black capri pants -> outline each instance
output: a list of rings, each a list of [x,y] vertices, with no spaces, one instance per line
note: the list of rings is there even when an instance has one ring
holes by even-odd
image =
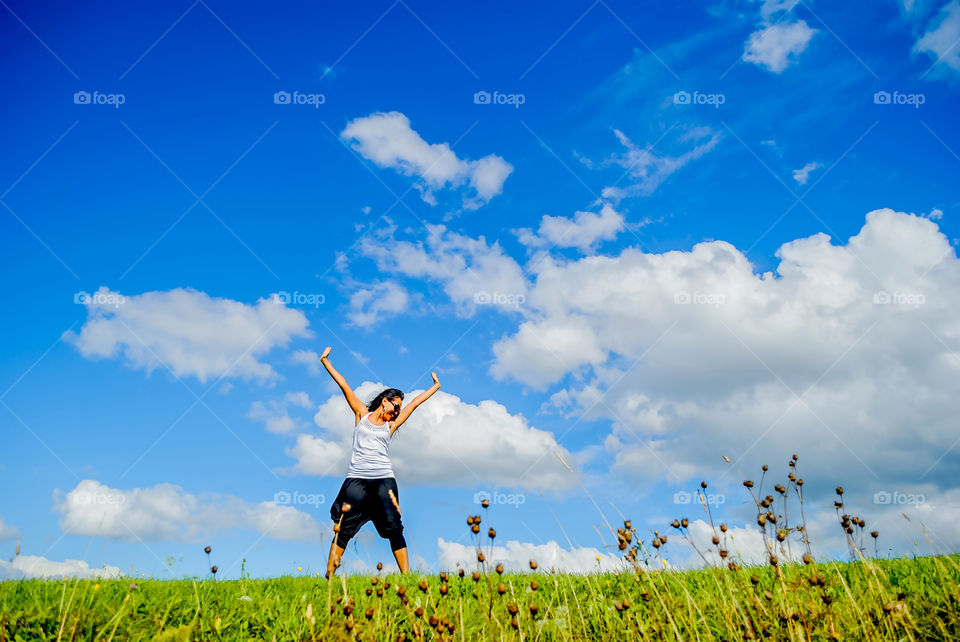
[[[335,524],[340,523],[340,529],[335,538],[336,545],[344,549],[349,541],[367,521],[372,521],[380,537],[389,539],[392,551],[407,547],[402,533],[403,527],[399,510],[390,497],[390,490],[399,503],[398,487],[394,478],[368,479],[348,477],[344,481],[330,510],[331,516]],[[343,504],[349,504],[349,511],[343,512]]]

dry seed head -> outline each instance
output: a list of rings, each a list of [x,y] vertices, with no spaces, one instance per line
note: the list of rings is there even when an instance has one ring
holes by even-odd
[[[679,521],[675,519],[671,524],[672,527],[676,528],[680,528],[680,526],[681,526]]]
[[[480,552],[478,552],[477,556],[478,562],[482,563],[485,561],[485,557],[482,551]]]
[[[510,603],[508,606],[508,610],[511,615],[515,615],[518,613],[519,609],[516,603]]]
[[[751,583],[755,585],[759,583],[760,579],[755,575],[751,575],[750,579]]]
[[[365,614],[365,615],[368,620],[372,618],[374,614],[374,610],[372,606],[366,609]]]
[[[211,553],[211,549],[212,550],[210,546],[207,546],[204,548],[204,552],[209,555]]]
[[[383,569],[383,565],[382,562],[378,562],[377,567],[376,567],[378,571],[381,571]]]
[[[727,530],[727,526],[725,523],[721,523],[720,526],[720,530],[725,533]]]
[[[498,585],[497,590],[498,594],[501,595],[505,594],[507,590],[504,584],[502,584],[502,583]]]
[[[373,590],[371,587],[367,587],[365,591],[367,596],[371,596],[373,592]]]
[[[480,530],[480,529],[479,525],[475,524],[474,523],[471,527],[471,529],[474,534],[478,534]]]
[[[701,487],[702,489],[706,489],[708,486],[707,482],[705,481],[701,481]]]
[[[211,567],[211,572],[214,574],[216,574],[218,570],[218,567],[215,565]]]
[[[531,590],[534,591],[538,590],[539,586],[536,580],[532,580],[530,586]]]
[[[814,563],[814,559],[810,553],[805,553],[802,558],[804,563],[805,564],[809,565]]]
[[[763,465],[762,467],[762,471],[765,472],[769,471],[768,470],[768,465]]]
[[[687,528],[689,524],[688,519],[684,518],[681,521],[681,525],[683,528]]]
[[[418,585],[419,588],[422,592],[426,592],[428,589],[428,584],[425,580],[421,580]],[[398,591],[399,593],[399,588]]]
[[[719,537],[715,535],[712,538],[712,542],[714,545],[718,545],[719,543]]]
[[[769,562],[771,566],[777,566],[778,562],[778,559],[776,555],[771,554],[769,558]]]
[[[870,533],[873,538],[875,539],[877,538],[879,534],[878,531],[875,530]]]
[[[487,499],[483,499],[481,502],[481,506],[486,509],[487,508],[489,507],[489,500]]]
[[[534,604],[530,604],[528,608],[529,608],[530,614],[535,617],[538,613],[539,610],[537,605]]]
[[[752,488],[754,484],[753,483],[752,481],[748,480],[747,480],[743,482],[743,485],[748,488]]]
[[[517,629],[519,625],[516,617],[512,617],[510,624],[512,628]]]
[[[496,537],[496,533],[495,529],[491,528],[490,528],[488,532],[488,535],[490,539],[494,539]]]
[[[836,489],[837,496],[838,495],[843,495],[843,488],[842,486],[838,486]]]
[[[472,526],[474,524],[474,520],[473,516],[468,516],[467,521],[468,526]]]
[[[792,456],[792,460],[795,461],[798,459],[798,455],[794,454]]]
[[[503,564],[498,563],[495,569],[499,576],[504,572]]]
[[[447,595],[449,588],[448,590],[448,586],[446,583],[442,583],[439,588],[439,592],[443,595]]]
[[[423,607],[416,607],[418,608],[414,610],[415,616],[419,618],[423,616],[424,612],[424,611]]]
[[[724,549],[720,549],[719,552],[721,559],[725,559],[728,555],[728,551]]]
[[[481,574],[479,572],[475,571],[474,573],[473,571],[472,577],[473,581],[477,582],[481,579]]]
[[[461,578],[463,578],[465,574],[465,573],[464,569],[460,568],[458,571],[458,576]]]
[[[538,566],[537,562],[535,560],[531,559],[529,563],[529,565],[532,570],[536,570]]]

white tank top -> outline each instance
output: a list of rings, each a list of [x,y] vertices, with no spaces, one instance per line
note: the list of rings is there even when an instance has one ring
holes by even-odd
[[[389,421],[379,426],[373,424],[369,418],[372,413],[367,413],[362,418],[354,430],[352,452],[347,477],[367,479],[380,479],[394,476],[388,453],[389,443],[391,439]]]

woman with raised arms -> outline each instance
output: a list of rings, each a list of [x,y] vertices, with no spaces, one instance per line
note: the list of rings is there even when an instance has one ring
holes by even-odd
[[[372,521],[379,535],[389,541],[401,573],[407,573],[409,568],[400,510],[398,489],[388,454],[389,444],[394,434],[418,406],[435,393],[441,387],[436,375],[432,371],[433,385],[401,408],[403,393],[395,388],[388,388],[380,392],[366,405],[359,399],[344,378],[328,360],[332,348],[327,347],[321,355],[320,361],[340,388],[355,415],[355,425],[350,462],[346,477],[331,508],[335,532],[328,559],[326,576],[330,578],[339,566],[342,555],[349,541],[367,521]]]

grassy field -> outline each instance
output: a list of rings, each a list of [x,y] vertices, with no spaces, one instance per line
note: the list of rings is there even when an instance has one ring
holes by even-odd
[[[700,640],[781,639],[960,640],[960,556],[942,556],[840,563],[706,569],[681,572],[667,570],[584,575],[542,573],[496,574],[435,576],[352,576],[333,580],[288,577],[223,581],[203,580],[137,580],[134,589],[129,580],[19,580],[0,583],[0,640],[172,640],[221,639],[318,640],[322,639],[413,640],[695,639]]]

